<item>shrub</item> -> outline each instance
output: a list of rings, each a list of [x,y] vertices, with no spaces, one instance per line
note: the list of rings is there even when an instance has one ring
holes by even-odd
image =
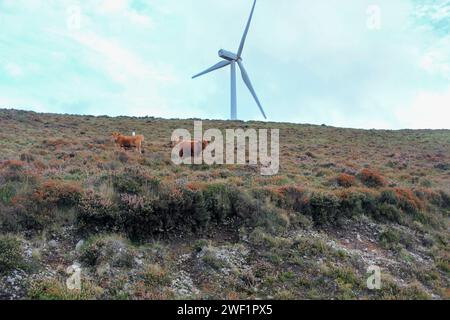
[[[353,190],[346,190],[337,194],[340,200],[339,208],[342,217],[352,217],[362,215],[364,214],[371,215],[374,211],[376,207],[376,199],[371,193]]]
[[[136,194],[142,194],[143,192],[152,193],[157,193],[159,190],[160,181],[155,178],[150,176],[141,170],[137,168],[126,168],[124,172],[112,176],[112,181],[114,187],[118,193]]]
[[[376,220],[383,221],[390,221],[400,223],[402,222],[402,214],[399,208],[393,205],[386,203],[380,203],[377,207],[377,208],[373,215]]]
[[[100,235],[101,236],[95,236],[87,241],[85,245],[81,248],[80,255],[80,260],[90,266],[98,266],[107,262],[112,267],[124,267],[128,268],[133,266],[134,258],[136,254],[135,250],[128,241],[119,236],[115,235],[104,236]]]
[[[210,244],[210,241],[209,241],[205,239],[200,239],[195,242],[193,247],[195,252],[197,252],[197,253],[202,251],[202,249]]]
[[[118,231],[118,225],[121,223],[118,221],[119,215],[119,210],[117,205],[109,199],[104,198],[99,194],[92,191],[89,191],[83,195],[77,205],[77,224],[80,229],[86,231],[95,232],[100,230],[107,231]]]
[[[100,288],[96,288],[89,283],[85,281],[82,282],[81,290],[69,290],[66,285],[54,279],[49,280],[38,280],[31,283],[27,294],[28,298],[38,300],[90,300],[100,296],[101,290]]]
[[[16,269],[20,268],[24,266],[23,256],[20,241],[16,237],[9,235],[0,235],[0,274]]]
[[[370,188],[375,188],[382,187],[386,185],[386,182],[384,178],[377,172],[366,168],[361,171],[358,176],[361,182],[365,185]]]
[[[317,257],[331,253],[330,252],[330,247],[321,239],[313,239],[301,236],[303,237],[297,237],[294,242],[292,246],[300,256],[308,256]]]
[[[262,206],[259,212],[258,211],[253,215],[251,220],[247,224],[250,228],[261,227],[267,231],[273,233],[278,233],[282,232],[291,224],[291,220],[285,210],[277,208]]]
[[[411,213],[415,213],[420,210],[423,209],[423,204],[420,200],[414,193],[411,189],[407,189],[395,188],[395,191],[399,200],[399,204],[402,209],[406,211]]]
[[[118,193],[137,194],[138,194],[142,193],[142,185],[141,185],[139,180],[135,179],[132,177],[125,174],[121,174],[123,175],[117,175],[113,177],[113,185],[115,189]]]
[[[25,170],[26,168],[26,163],[22,161],[16,160],[8,160],[1,163],[0,164],[0,169],[6,169],[12,172],[21,172]]]
[[[450,196],[449,194],[444,192],[445,191],[440,191],[441,199],[441,207],[448,209],[450,209]]]
[[[392,229],[388,229],[380,234],[379,239],[381,246],[387,249],[392,249],[397,248],[398,245],[400,241],[400,235],[397,230]]]
[[[155,199],[147,197],[134,195],[123,194],[121,196],[119,205],[121,218],[123,216],[123,222],[122,226],[124,232],[134,239],[145,238],[151,236],[156,233],[164,231],[164,224],[162,218],[155,211]]]
[[[415,190],[414,193],[417,198],[423,202],[425,201],[431,203],[431,204],[444,209],[450,209],[450,195],[441,190],[423,189],[419,190]]]
[[[46,221],[45,222],[42,215],[35,215],[36,211],[28,206],[29,199],[23,196],[16,196],[12,198],[10,205],[0,210],[0,223],[2,231],[11,232],[16,232],[24,230],[30,231],[40,229],[44,226]]]
[[[309,201],[309,212],[315,224],[320,225],[328,224],[336,222],[338,217],[339,209],[339,200],[334,194],[318,193],[313,193]]]
[[[204,197],[201,191],[186,189],[182,191],[182,198],[183,200],[178,212],[181,214],[180,218],[181,222],[184,216],[192,217],[193,229],[196,230],[203,229],[207,227],[210,221],[211,214],[206,210]],[[178,221],[174,221],[175,226]]]
[[[146,267],[143,273],[143,277],[146,284],[152,286],[164,285],[168,285],[170,282],[170,278],[166,269],[165,269],[158,264],[151,264],[147,266]]]
[[[303,210],[304,206],[304,200],[306,196],[306,192],[303,188],[296,186],[285,186],[280,188],[279,187],[279,191],[283,196],[284,204],[281,206],[290,209],[291,209],[295,211],[300,212]]]
[[[351,175],[343,173],[337,177],[337,183],[340,187],[349,188],[355,185],[356,183],[356,178],[352,175]]]
[[[383,190],[380,195],[379,201],[383,203],[385,203],[393,205],[397,205],[398,203],[398,198],[396,192],[392,189],[386,189],[388,190]]]
[[[203,192],[205,201],[205,209],[211,213],[211,218],[216,222],[220,222],[232,215],[233,207],[233,200],[236,199],[238,191],[231,186],[223,184],[213,184],[207,186]]]
[[[0,186],[0,202],[4,203],[5,204],[9,204],[14,196],[15,196],[16,191],[14,187],[11,183],[7,183],[2,186]]]
[[[31,184],[36,183],[37,179],[36,175],[27,167],[27,163],[17,160],[7,160],[7,161],[0,163],[0,170],[2,178],[7,182],[25,182]]]
[[[82,194],[82,190],[80,185],[74,182],[69,182],[69,183],[56,180],[48,180],[41,185],[34,193],[33,198],[39,205],[43,206],[47,206],[68,207],[74,206],[78,203],[81,198]]]
[[[185,232],[189,232],[202,229],[207,227],[210,216],[205,208],[203,195],[201,191],[195,191],[187,189],[176,189],[168,187],[165,191],[161,190],[160,194],[156,197],[129,195],[123,195],[121,198],[120,206],[124,231],[134,239],[144,238],[159,233],[172,231]]]
[[[236,217],[245,220],[251,220],[253,215],[256,215],[260,213],[263,202],[259,199],[254,198],[245,192],[240,192],[236,197],[233,202],[233,208],[232,206],[233,213]]]
[[[28,153],[22,153],[20,156],[20,160],[24,162],[30,163],[34,161],[34,158],[32,154]]]

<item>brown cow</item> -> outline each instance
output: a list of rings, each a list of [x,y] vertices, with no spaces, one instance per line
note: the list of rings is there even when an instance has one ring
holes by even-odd
[[[192,140],[188,141],[180,141],[176,144],[180,146],[180,150],[179,154],[180,158],[183,158],[184,152],[185,149],[190,150],[191,156],[197,157],[200,156],[201,152],[205,149],[210,142],[205,140],[201,141],[195,140]]]
[[[116,132],[112,133],[112,138],[113,136],[116,145],[120,148],[128,149],[131,148],[135,147],[137,152],[140,154],[142,153],[142,143],[145,139],[143,135],[129,136],[125,136]]]

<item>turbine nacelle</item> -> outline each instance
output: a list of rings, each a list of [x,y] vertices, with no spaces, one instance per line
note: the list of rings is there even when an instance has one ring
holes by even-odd
[[[226,60],[231,61],[238,61],[236,60],[240,59],[237,54],[231,52],[223,49],[220,49],[218,53],[219,57],[220,57]]]

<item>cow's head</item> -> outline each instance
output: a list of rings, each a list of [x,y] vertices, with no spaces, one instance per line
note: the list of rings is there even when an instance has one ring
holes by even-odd
[[[117,141],[117,140],[121,135],[119,133],[115,132],[114,131],[111,135],[114,140]]]

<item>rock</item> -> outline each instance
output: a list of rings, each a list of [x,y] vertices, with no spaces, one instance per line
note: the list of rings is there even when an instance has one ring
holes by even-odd
[[[188,273],[184,271],[180,271],[177,277],[172,281],[171,286],[172,291],[173,291],[178,295],[182,297],[188,297],[190,296],[199,294],[200,292],[195,286],[192,279]]]
[[[52,240],[48,242],[48,246],[51,248],[57,248],[58,246],[58,242],[56,240]]]
[[[73,264],[66,269],[66,273],[71,274],[75,272],[80,269],[81,269],[81,264],[77,262],[74,262]]]
[[[134,259],[135,264],[139,266],[141,266],[143,264],[143,260],[136,257]]]
[[[241,245],[227,245],[229,246],[213,247],[211,246],[205,247],[197,254],[197,258],[201,259],[205,262],[211,267],[224,274],[228,275],[237,270],[244,271],[249,268],[246,262],[246,258],[249,253],[249,251],[245,246]]]

